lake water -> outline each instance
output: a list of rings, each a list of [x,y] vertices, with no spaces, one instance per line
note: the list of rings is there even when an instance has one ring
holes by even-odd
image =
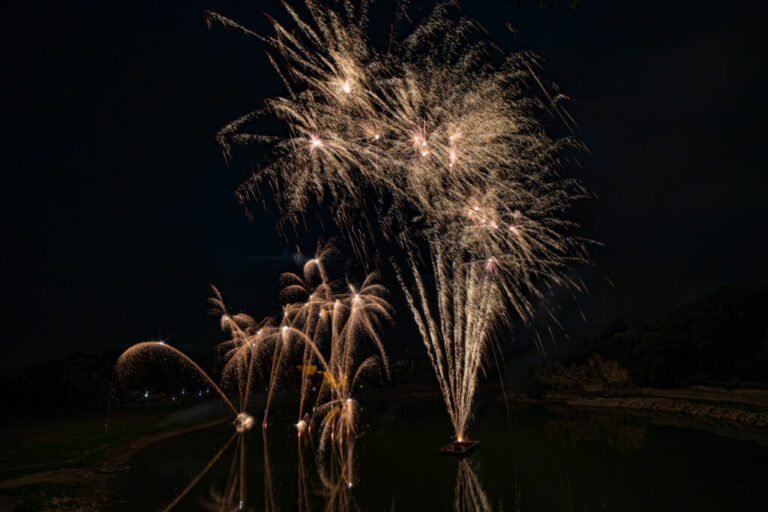
[[[297,510],[300,502],[315,510],[427,511],[436,510],[577,511],[727,511],[768,510],[768,447],[758,437],[713,433],[710,428],[686,424],[671,418],[648,418],[618,413],[546,409],[542,407],[513,408],[507,413],[502,403],[492,398],[480,400],[470,437],[481,440],[480,449],[463,459],[438,454],[439,447],[450,440],[451,432],[442,403],[436,399],[402,399],[365,404],[360,418],[364,428],[356,442],[352,461],[341,466],[325,463],[328,475],[321,474],[315,465],[312,447],[304,446],[301,466],[296,431],[287,418],[270,423],[265,442],[259,427],[232,442],[173,510],[215,510],[216,496],[233,491],[227,510]],[[110,481],[111,511],[163,509],[177,497],[232,438],[232,426],[226,425],[178,436],[155,444],[132,457],[131,470]],[[347,473],[334,475],[333,468]]]

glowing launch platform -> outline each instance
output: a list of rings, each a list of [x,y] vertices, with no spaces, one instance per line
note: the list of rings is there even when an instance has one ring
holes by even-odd
[[[465,440],[463,441],[454,441],[442,447],[439,451],[442,454],[449,455],[462,456],[466,455],[480,447],[480,442],[473,440]]]

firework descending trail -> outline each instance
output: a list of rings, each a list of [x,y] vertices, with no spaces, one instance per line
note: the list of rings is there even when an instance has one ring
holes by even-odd
[[[217,136],[228,158],[234,144],[262,143],[269,146],[272,158],[237,189],[243,203],[259,197],[261,183],[268,184],[281,211],[280,226],[300,226],[313,200],[328,208],[363,261],[378,261],[384,242],[400,250],[392,261],[438,378],[458,440],[465,435],[479,371],[497,326],[510,326],[516,317],[529,323],[554,288],[569,287],[580,290],[582,285],[568,276],[570,264],[588,262],[587,241],[572,234],[575,225],[562,217],[573,201],[589,195],[578,181],[560,177],[557,171],[574,151],[583,148],[573,137],[549,137],[545,121],[555,111],[570,129],[570,117],[558,106],[564,95],[536,94],[542,84],[534,71],[538,66],[537,56],[521,51],[503,55],[476,22],[457,13],[454,2],[440,2],[407,33],[401,33],[402,19],[409,19],[406,6],[398,7],[387,50],[378,50],[367,35],[368,2],[339,1],[334,9],[306,0],[301,13],[286,4],[291,27],[272,20],[275,35],[259,35],[221,14],[208,12],[208,19],[257,37],[273,50],[269,58],[286,85],[287,95],[267,99],[263,109],[250,113],[225,126]],[[247,127],[264,114],[277,117],[288,127],[285,137],[253,133]],[[434,289],[425,285],[424,273],[436,275]]]
[[[165,361],[171,361],[184,368],[197,378],[206,383],[214,389],[235,415],[243,411],[237,409],[222,390],[201,367],[181,351],[162,341],[146,341],[135,344],[121,354],[115,364],[114,374],[119,382],[124,382],[131,373],[135,370],[138,365],[143,365],[149,359],[159,359]]]
[[[282,318],[278,321],[268,318],[258,322],[246,314],[230,314],[219,292],[214,288],[214,296],[210,300],[216,313],[221,314],[221,325],[231,338],[219,346],[225,361],[221,380],[236,389],[240,398],[240,411],[246,411],[251,394],[264,360],[268,361],[266,406],[262,426],[266,428],[273,397],[289,367],[296,362],[298,351],[301,373],[297,430],[300,436],[315,422],[319,423],[321,432],[319,448],[324,450],[329,440],[341,439],[341,432],[355,436],[358,405],[354,397],[354,390],[360,378],[381,367],[388,378],[389,363],[380,334],[383,321],[390,321],[390,306],[384,297],[386,288],[375,282],[376,274],[369,274],[359,287],[349,282],[344,285],[329,280],[323,262],[333,250],[330,244],[319,244],[315,255],[303,267],[301,274],[283,273],[281,295],[284,301]],[[369,339],[376,352],[366,357],[361,356],[361,344]],[[318,373],[323,376],[319,388],[312,386],[312,378]],[[311,415],[307,411],[311,391],[316,391]]]
[[[296,425],[299,436],[316,421],[321,429],[320,450],[324,449],[330,439],[341,442],[342,433],[354,436],[358,405],[354,397],[354,390],[361,377],[381,367],[388,378],[389,363],[380,334],[383,321],[389,321],[391,307],[384,297],[386,288],[375,282],[375,274],[369,274],[359,287],[348,282],[344,288],[328,280],[323,261],[331,250],[329,245],[321,245],[313,258],[305,264],[302,275],[286,273],[282,276],[285,285],[281,293],[284,298],[293,301],[285,306],[281,329],[287,329],[300,333],[303,346],[299,411]],[[306,411],[309,398],[312,377],[316,367],[323,378],[317,391],[311,417]],[[376,353],[364,358],[360,356],[360,345],[369,339]],[[274,370],[280,363],[276,356],[272,364]]]

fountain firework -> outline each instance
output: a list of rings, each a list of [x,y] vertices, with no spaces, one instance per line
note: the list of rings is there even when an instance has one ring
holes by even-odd
[[[432,366],[438,379],[454,430],[457,441],[462,442],[465,436],[477,383],[477,373],[481,366],[499,311],[503,311],[503,297],[497,279],[486,271],[480,263],[464,264],[456,262],[449,264],[441,252],[436,250],[433,261],[435,271],[438,311],[437,320],[432,313],[427,290],[415,263],[412,264],[412,272],[415,283],[413,290],[403,283],[406,298],[426,346]],[[404,278],[398,273],[402,283]]]
[[[504,55],[484,38],[484,31],[472,20],[452,14],[453,2],[441,2],[408,34],[400,36],[396,19],[386,52],[376,49],[367,36],[368,2],[340,1],[338,11],[307,0],[308,22],[286,4],[295,31],[273,20],[274,36],[262,36],[217,13],[208,12],[208,18],[256,37],[274,49],[282,62],[269,55],[289,94],[266,100],[265,107],[231,122],[217,136],[228,157],[234,144],[265,143],[272,149],[272,159],[237,189],[243,203],[258,196],[260,183],[269,183],[282,213],[280,224],[300,225],[312,199],[328,206],[340,228],[346,231],[356,252],[366,260],[376,260],[378,238],[394,243],[408,257],[392,259],[441,385],[458,439],[464,434],[480,365],[494,326],[512,323],[511,311],[528,323],[554,287],[583,287],[568,276],[569,264],[588,261],[587,242],[570,234],[575,225],[561,217],[573,201],[588,195],[578,181],[560,178],[556,172],[571,151],[582,147],[573,137],[549,138],[543,118],[555,111],[570,129],[572,121],[560,105],[564,95],[550,96],[535,73],[538,57],[525,51]],[[282,137],[248,132],[247,125],[267,112],[286,123],[289,135]],[[438,274],[435,293],[440,322],[434,322],[421,272]],[[539,85],[548,101],[540,101],[530,90]],[[371,197],[378,198],[367,208],[358,207]],[[429,258],[415,257],[426,248]],[[413,278],[404,280],[404,267]]]

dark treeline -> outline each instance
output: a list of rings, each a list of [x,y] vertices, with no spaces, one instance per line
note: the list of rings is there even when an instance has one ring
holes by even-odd
[[[638,385],[660,387],[674,387],[700,384],[727,387],[768,387],[768,285],[756,287],[731,286],[720,288],[702,300],[683,305],[657,317],[628,326],[618,320],[609,333],[590,340],[567,358],[571,362],[583,362],[594,353],[616,361],[629,370],[633,382]]]
[[[189,372],[181,368],[151,360],[132,371],[130,377],[119,382],[113,378],[114,367],[120,353],[114,350],[100,355],[79,353],[73,354],[62,360],[40,363],[34,366],[0,369],[0,385],[5,392],[3,407],[5,418],[40,414],[102,411],[106,410],[111,385],[114,391],[114,399],[118,401],[125,400],[131,392],[173,393],[180,390],[182,383],[189,382],[201,386],[200,379],[189,379]],[[190,353],[190,357],[208,372],[216,371],[212,355]]]

